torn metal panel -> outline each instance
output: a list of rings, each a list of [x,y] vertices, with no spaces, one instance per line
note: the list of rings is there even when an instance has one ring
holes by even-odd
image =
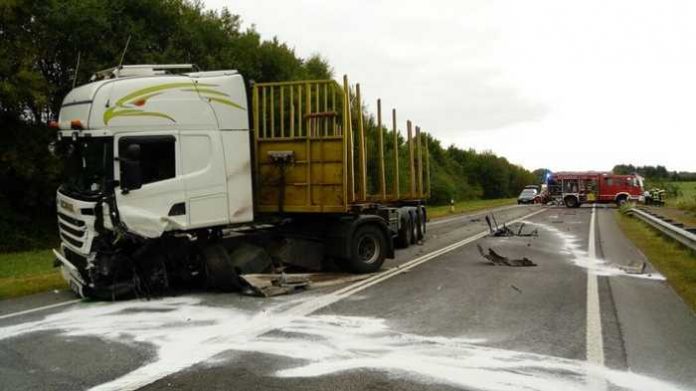
[[[529,237],[534,237],[538,236],[538,230],[536,229],[527,233],[523,232],[526,223],[521,223],[517,231],[514,231],[505,224],[501,227],[499,227],[495,218],[491,213],[491,217],[487,216],[485,218],[487,223],[489,227],[489,231],[491,236],[500,237],[510,237],[514,236]]]
[[[525,256],[521,259],[510,259],[507,257],[497,254],[493,249],[489,248],[488,250],[488,254],[486,254],[481,246],[477,244],[478,251],[483,257],[489,260],[492,264],[496,265],[500,265],[518,267],[523,267],[538,266]]]
[[[619,269],[627,273],[628,274],[644,274],[645,270],[647,266],[646,262],[642,262],[641,265],[637,266],[619,266]]]
[[[343,273],[281,273],[279,274],[244,274],[239,277],[249,285],[243,293],[267,297],[288,294],[307,289],[324,287],[363,280],[372,276],[374,274],[362,274],[358,275]]]

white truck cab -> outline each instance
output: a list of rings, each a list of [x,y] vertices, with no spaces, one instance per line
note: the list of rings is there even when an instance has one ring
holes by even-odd
[[[101,220],[104,230],[113,230],[110,213],[114,213],[107,203],[97,208],[97,199],[112,186],[120,220],[129,231],[146,238],[157,238],[167,231],[251,222],[253,218],[249,128],[245,87],[243,77],[233,70],[176,74],[162,74],[163,66],[131,66],[126,66],[101,74],[104,78],[74,89],[64,99],[58,122],[59,148],[70,150],[68,179],[57,193],[58,218],[63,249],[76,254],[64,257],[69,265],[76,255],[89,259],[94,238],[100,234],[96,222]],[[136,178],[124,178],[124,165],[135,165]]]

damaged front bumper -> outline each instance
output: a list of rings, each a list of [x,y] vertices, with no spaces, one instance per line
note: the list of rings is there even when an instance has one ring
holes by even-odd
[[[61,272],[63,277],[73,291],[81,297],[85,298],[85,288],[87,284],[80,273],[79,269],[66,258],[60,251],[53,249],[53,252],[56,258],[55,263],[61,267]]]

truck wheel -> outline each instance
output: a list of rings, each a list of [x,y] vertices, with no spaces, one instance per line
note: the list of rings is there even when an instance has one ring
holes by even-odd
[[[417,218],[417,239],[420,241],[424,240],[426,231],[426,219],[425,210],[424,208],[420,208],[418,209]]]
[[[206,287],[227,292],[237,291],[242,289],[242,284],[240,279],[225,248],[219,244],[208,244],[202,250],[206,274]]]
[[[384,234],[381,229],[373,225],[361,225],[353,235],[351,246],[351,257],[348,261],[348,267],[351,272],[356,273],[370,273],[378,271],[381,267],[385,258],[387,247],[386,239]]]
[[[410,217],[407,217],[401,221],[401,226],[399,229],[397,236],[397,244],[399,248],[407,248],[411,244],[412,240],[412,234],[413,230],[411,226],[412,225]]]
[[[623,195],[621,196],[619,196],[616,201],[617,206],[620,207],[628,202],[627,196]]]
[[[565,206],[569,208],[574,208],[579,206],[579,204],[577,198],[572,196],[569,196],[564,199]]]
[[[410,214],[411,226],[411,244],[415,244],[417,243],[419,239],[419,235],[418,228],[419,224],[418,221],[419,219],[417,214]]]

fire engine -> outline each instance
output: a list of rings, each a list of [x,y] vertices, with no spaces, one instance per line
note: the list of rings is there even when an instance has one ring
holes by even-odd
[[[608,172],[556,172],[547,176],[546,184],[549,198],[563,204],[569,208],[574,208],[586,203],[614,203],[620,206],[629,201],[637,201],[641,202],[644,200],[643,179],[640,175],[635,174],[629,175],[618,175]]]

